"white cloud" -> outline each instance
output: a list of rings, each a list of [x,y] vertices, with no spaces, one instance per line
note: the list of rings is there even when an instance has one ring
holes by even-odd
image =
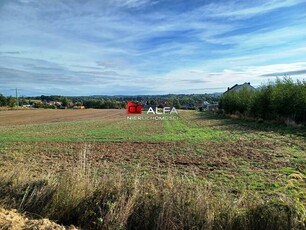
[[[201,7],[201,11],[211,17],[220,17],[224,18],[225,17],[233,19],[243,19],[255,16],[256,15],[260,15],[277,9],[289,7],[300,4],[300,3],[304,3],[304,0],[272,0],[268,1],[257,1],[253,2],[249,1],[245,2],[239,1],[227,1],[226,3],[222,2],[222,4],[218,3],[212,3],[207,6]]]
[[[157,2],[158,1],[146,0],[113,0],[111,1],[115,4],[119,4],[117,5],[130,8],[132,8],[142,7],[146,5],[156,4]]]

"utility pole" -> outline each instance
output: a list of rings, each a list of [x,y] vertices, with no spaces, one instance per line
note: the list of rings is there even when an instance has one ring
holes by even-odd
[[[16,87],[16,102],[17,108],[19,106],[18,99],[18,89]]]
[[[21,90],[17,88],[13,89],[9,89],[11,90],[14,90],[15,91],[16,101],[16,105],[18,108],[19,104],[18,93],[18,90]]]

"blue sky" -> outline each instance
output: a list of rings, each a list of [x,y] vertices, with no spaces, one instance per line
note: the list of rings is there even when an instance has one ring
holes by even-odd
[[[255,86],[286,74],[295,79],[306,79],[306,0],[251,0],[247,1],[227,0],[220,1],[204,0],[99,0],[0,0],[0,93],[7,95],[14,94],[13,88],[20,88],[20,95],[117,95],[224,92],[228,86],[238,83],[250,82]]]

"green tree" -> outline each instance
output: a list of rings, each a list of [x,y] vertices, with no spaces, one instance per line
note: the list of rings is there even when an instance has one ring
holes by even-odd
[[[267,84],[269,85],[264,86],[254,95],[254,99],[250,109],[251,111],[251,115],[254,117],[260,118],[268,120],[275,119],[276,117],[275,112],[273,109],[273,98],[272,100],[273,87],[271,84]]]
[[[179,99],[175,98],[174,97],[172,104],[176,109],[180,109],[181,105],[179,101]]]
[[[64,107],[68,107],[69,105],[69,101],[65,96],[64,99],[63,97],[61,101],[62,103],[63,108]]]
[[[9,96],[7,99],[7,104],[9,107],[13,107],[16,106],[16,99],[13,97]]]
[[[1,94],[0,95],[0,107],[3,106],[7,106],[7,101],[6,97]]]

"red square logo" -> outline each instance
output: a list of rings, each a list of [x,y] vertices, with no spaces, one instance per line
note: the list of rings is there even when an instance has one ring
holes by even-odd
[[[143,106],[139,105],[136,103],[132,102],[128,102],[127,105],[127,113],[130,114],[141,114]]]

